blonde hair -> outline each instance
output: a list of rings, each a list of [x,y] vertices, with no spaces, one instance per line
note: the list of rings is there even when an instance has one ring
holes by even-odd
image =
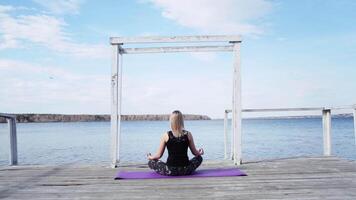
[[[171,128],[173,132],[178,132],[179,136],[182,135],[184,127],[184,123],[183,116],[181,112],[177,110],[175,110],[175,112],[174,110],[170,116],[170,120]]]

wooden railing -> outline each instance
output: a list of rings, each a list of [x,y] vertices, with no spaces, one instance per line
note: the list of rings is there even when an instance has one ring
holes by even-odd
[[[325,108],[327,107],[319,107],[297,108],[284,108],[262,109],[242,109],[242,112],[271,112],[292,111],[321,111],[322,116],[323,132],[323,149],[324,155],[328,156],[331,155],[331,110],[352,109],[353,111],[355,142],[356,146],[356,105],[351,106],[347,106],[333,107]],[[0,113],[0,117],[6,118],[8,124],[9,130],[10,146],[9,165],[17,165],[18,161],[17,148],[17,143],[16,120],[16,116],[14,115]],[[224,119],[224,156],[226,160],[228,157],[228,149],[227,145],[228,141],[228,114],[232,110],[225,110]],[[235,147],[234,142],[231,142],[230,158],[233,158],[233,151]],[[234,141],[232,137],[230,141]]]
[[[0,117],[2,117],[6,118],[8,125],[9,129],[10,147],[9,164],[12,165],[17,165],[18,161],[17,150],[17,142],[16,123],[16,116],[14,115],[0,113]]]
[[[349,106],[327,107],[316,107],[294,108],[283,108],[261,109],[242,109],[242,112],[268,112],[301,111],[321,111],[322,118],[323,132],[323,152],[325,156],[330,156],[331,154],[331,110],[352,109],[353,111],[354,130],[355,146],[356,144],[356,105],[352,105],[354,106]],[[224,158],[227,159],[228,157],[228,149],[227,145],[228,141],[228,114],[232,111],[228,109],[226,111],[225,109],[224,120]],[[231,143],[230,158],[233,158],[233,148],[234,150],[236,144],[232,141],[236,141],[232,138],[231,139]],[[233,133],[232,136],[233,138]]]

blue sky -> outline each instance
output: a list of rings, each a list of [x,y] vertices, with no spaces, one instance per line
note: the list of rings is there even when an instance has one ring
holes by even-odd
[[[207,34],[239,34],[243,35],[242,52],[242,95],[244,108],[331,106],[356,104],[356,22],[356,2],[351,0],[334,1],[330,0],[271,1],[263,0],[199,0],[195,1],[183,0],[94,1],[84,0],[47,1],[43,0],[13,1],[0,0],[0,112],[21,113],[77,113],[98,114],[110,112],[110,53],[109,37],[114,36],[184,35]],[[162,54],[128,55],[124,57],[123,104],[123,114],[168,113],[175,109],[181,109],[184,113],[205,114],[215,118],[222,117],[224,109],[231,107],[232,75],[232,57],[230,53],[183,53],[179,54]]]

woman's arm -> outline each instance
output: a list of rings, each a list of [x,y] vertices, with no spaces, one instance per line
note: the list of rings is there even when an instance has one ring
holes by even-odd
[[[150,152],[149,154],[148,152],[147,157],[149,160],[156,160],[161,158],[165,150],[166,144],[167,140],[168,142],[168,136],[166,132],[161,138],[160,144],[158,149],[156,155],[152,156]]]
[[[203,155],[204,153],[204,151],[201,147],[198,151],[195,146],[193,137],[191,133],[189,132],[188,131],[189,146],[190,149],[193,155],[196,156]]]

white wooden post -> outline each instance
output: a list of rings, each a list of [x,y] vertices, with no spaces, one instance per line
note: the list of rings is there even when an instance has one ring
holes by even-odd
[[[231,157],[231,160],[234,160],[234,156],[235,142],[235,136],[234,127],[235,115],[233,111],[233,107],[235,103],[235,90],[236,86],[234,85],[236,85],[235,80],[235,74],[234,72],[235,70],[233,65],[233,75],[232,80],[233,80],[232,97],[232,102],[231,119],[231,155],[230,153]]]
[[[224,118],[224,159],[227,159],[228,158],[227,151],[228,134],[227,123],[228,125],[228,113],[225,109]]]
[[[331,109],[326,109],[325,107],[322,111],[323,132],[323,143],[324,155],[326,156],[330,156],[331,154]]]
[[[117,137],[118,143],[117,149],[118,161],[117,161],[119,164],[120,160],[120,156],[121,138],[121,117],[122,99],[122,76],[122,68],[123,56],[121,48],[121,46],[119,46],[118,63],[118,135]]]
[[[120,138],[120,126],[121,114],[120,112],[121,98],[119,100],[119,95],[121,96],[121,86],[120,61],[121,63],[120,45],[112,45],[112,59],[111,82],[111,138],[112,166],[114,169],[118,165],[120,157],[119,158]]]
[[[231,135],[230,142],[230,159],[233,160],[234,158],[234,148],[235,144],[234,144],[235,142],[233,130],[234,123],[233,125],[232,120],[233,116],[232,118],[233,112],[231,115],[231,126],[230,124],[231,128],[231,132],[230,130]],[[232,101],[233,102],[234,102],[233,98]]]
[[[9,163],[11,165],[16,165],[18,164],[17,151],[17,141],[16,124],[16,118],[7,118],[7,121],[9,129],[10,148]]]
[[[242,150],[242,146],[241,148],[242,142],[241,143],[242,135],[242,129],[241,124],[242,126],[241,105],[241,74],[240,53],[240,42],[232,42],[234,47],[233,50],[234,57],[233,66],[234,70],[233,87],[233,95],[232,116],[232,121],[233,127],[232,131],[234,136],[234,154],[233,156],[235,165],[240,165],[242,160],[242,154],[241,156]]]
[[[355,146],[356,144],[356,105],[353,109],[353,113],[354,127],[354,134]]]

